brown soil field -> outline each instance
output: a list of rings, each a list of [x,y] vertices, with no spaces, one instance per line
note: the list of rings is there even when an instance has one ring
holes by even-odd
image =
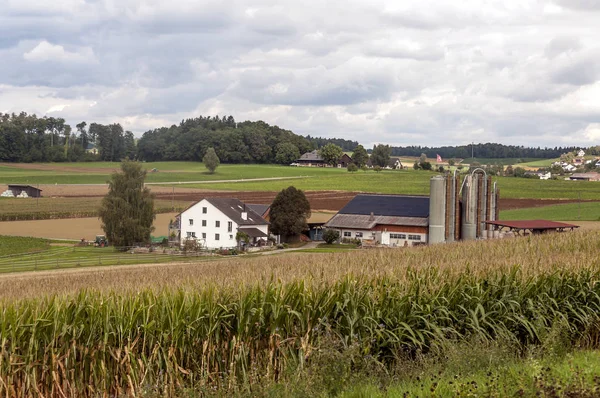
[[[89,218],[79,218],[52,220],[18,221],[0,222],[0,235],[6,235],[36,237],[42,238],[79,240],[83,238],[87,240],[93,240],[96,235],[103,233],[99,219],[93,217]],[[153,236],[168,235],[168,225],[170,220],[175,218],[176,213],[165,213],[157,215],[154,223],[155,229]]]

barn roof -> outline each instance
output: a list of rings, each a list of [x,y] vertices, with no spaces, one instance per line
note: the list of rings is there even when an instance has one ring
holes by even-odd
[[[23,189],[30,188],[37,190],[41,192],[42,190],[36,187],[30,185],[14,184],[8,184],[8,188],[10,189],[15,188]]]
[[[340,210],[338,214],[367,215],[383,216],[400,217],[408,217],[427,218],[429,215],[429,197],[419,196],[387,195],[367,194],[359,194],[348,203],[345,207]]]
[[[515,229],[552,229],[575,228],[579,228],[579,225],[569,224],[546,220],[526,220],[506,221],[502,221],[485,221],[486,224],[512,228]]]

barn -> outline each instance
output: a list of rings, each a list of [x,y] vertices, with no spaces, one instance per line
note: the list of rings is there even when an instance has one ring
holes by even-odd
[[[17,197],[19,196],[23,196],[22,193],[24,192],[26,193],[28,197],[41,197],[42,195],[41,194],[42,190],[33,186],[29,185],[9,184],[8,186],[8,190],[12,192],[13,196]]]

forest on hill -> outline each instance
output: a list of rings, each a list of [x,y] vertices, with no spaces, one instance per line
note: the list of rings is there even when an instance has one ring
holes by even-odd
[[[208,148],[213,147],[222,163],[251,163],[288,164],[294,162],[304,153],[333,143],[349,153],[358,146],[359,142],[340,138],[305,137],[261,121],[236,122],[233,116],[203,116],[182,120],[179,124],[146,131],[137,141],[131,131],[125,131],[119,123],[105,124],[80,122],[74,129],[61,118],[45,116],[41,117],[23,112],[19,114],[0,114],[0,162],[32,162],[117,161],[126,158],[153,161],[200,161]],[[478,158],[558,158],[561,154],[579,149],[575,147],[538,148],[488,143],[471,145],[432,147],[411,146],[391,148],[391,156],[419,156],[423,153],[433,158],[438,154],[444,158],[469,158],[472,153]]]

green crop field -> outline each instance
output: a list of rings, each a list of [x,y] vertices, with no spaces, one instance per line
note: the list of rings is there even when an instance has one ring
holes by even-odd
[[[465,164],[470,164],[476,162],[480,163],[480,164],[484,165],[493,164],[491,165],[499,164],[507,166],[509,165],[524,164],[532,162],[543,162],[547,161],[546,159],[534,158],[480,158],[474,157],[476,158],[466,158],[460,163]]]
[[[8,236],[0,236],[0,259],[4,256],[13,256],[18,254],[22,254],[34,252],[39,252],[47,250],[49,248],[49,244],[48,240],[36,238]]]
[[[600,221],[600,202],[583,202],[579,203],[573,203],[530,208],[508,210],[500,212],[500,219],[505,220],[520,220],[543,219],[558,221]]]

